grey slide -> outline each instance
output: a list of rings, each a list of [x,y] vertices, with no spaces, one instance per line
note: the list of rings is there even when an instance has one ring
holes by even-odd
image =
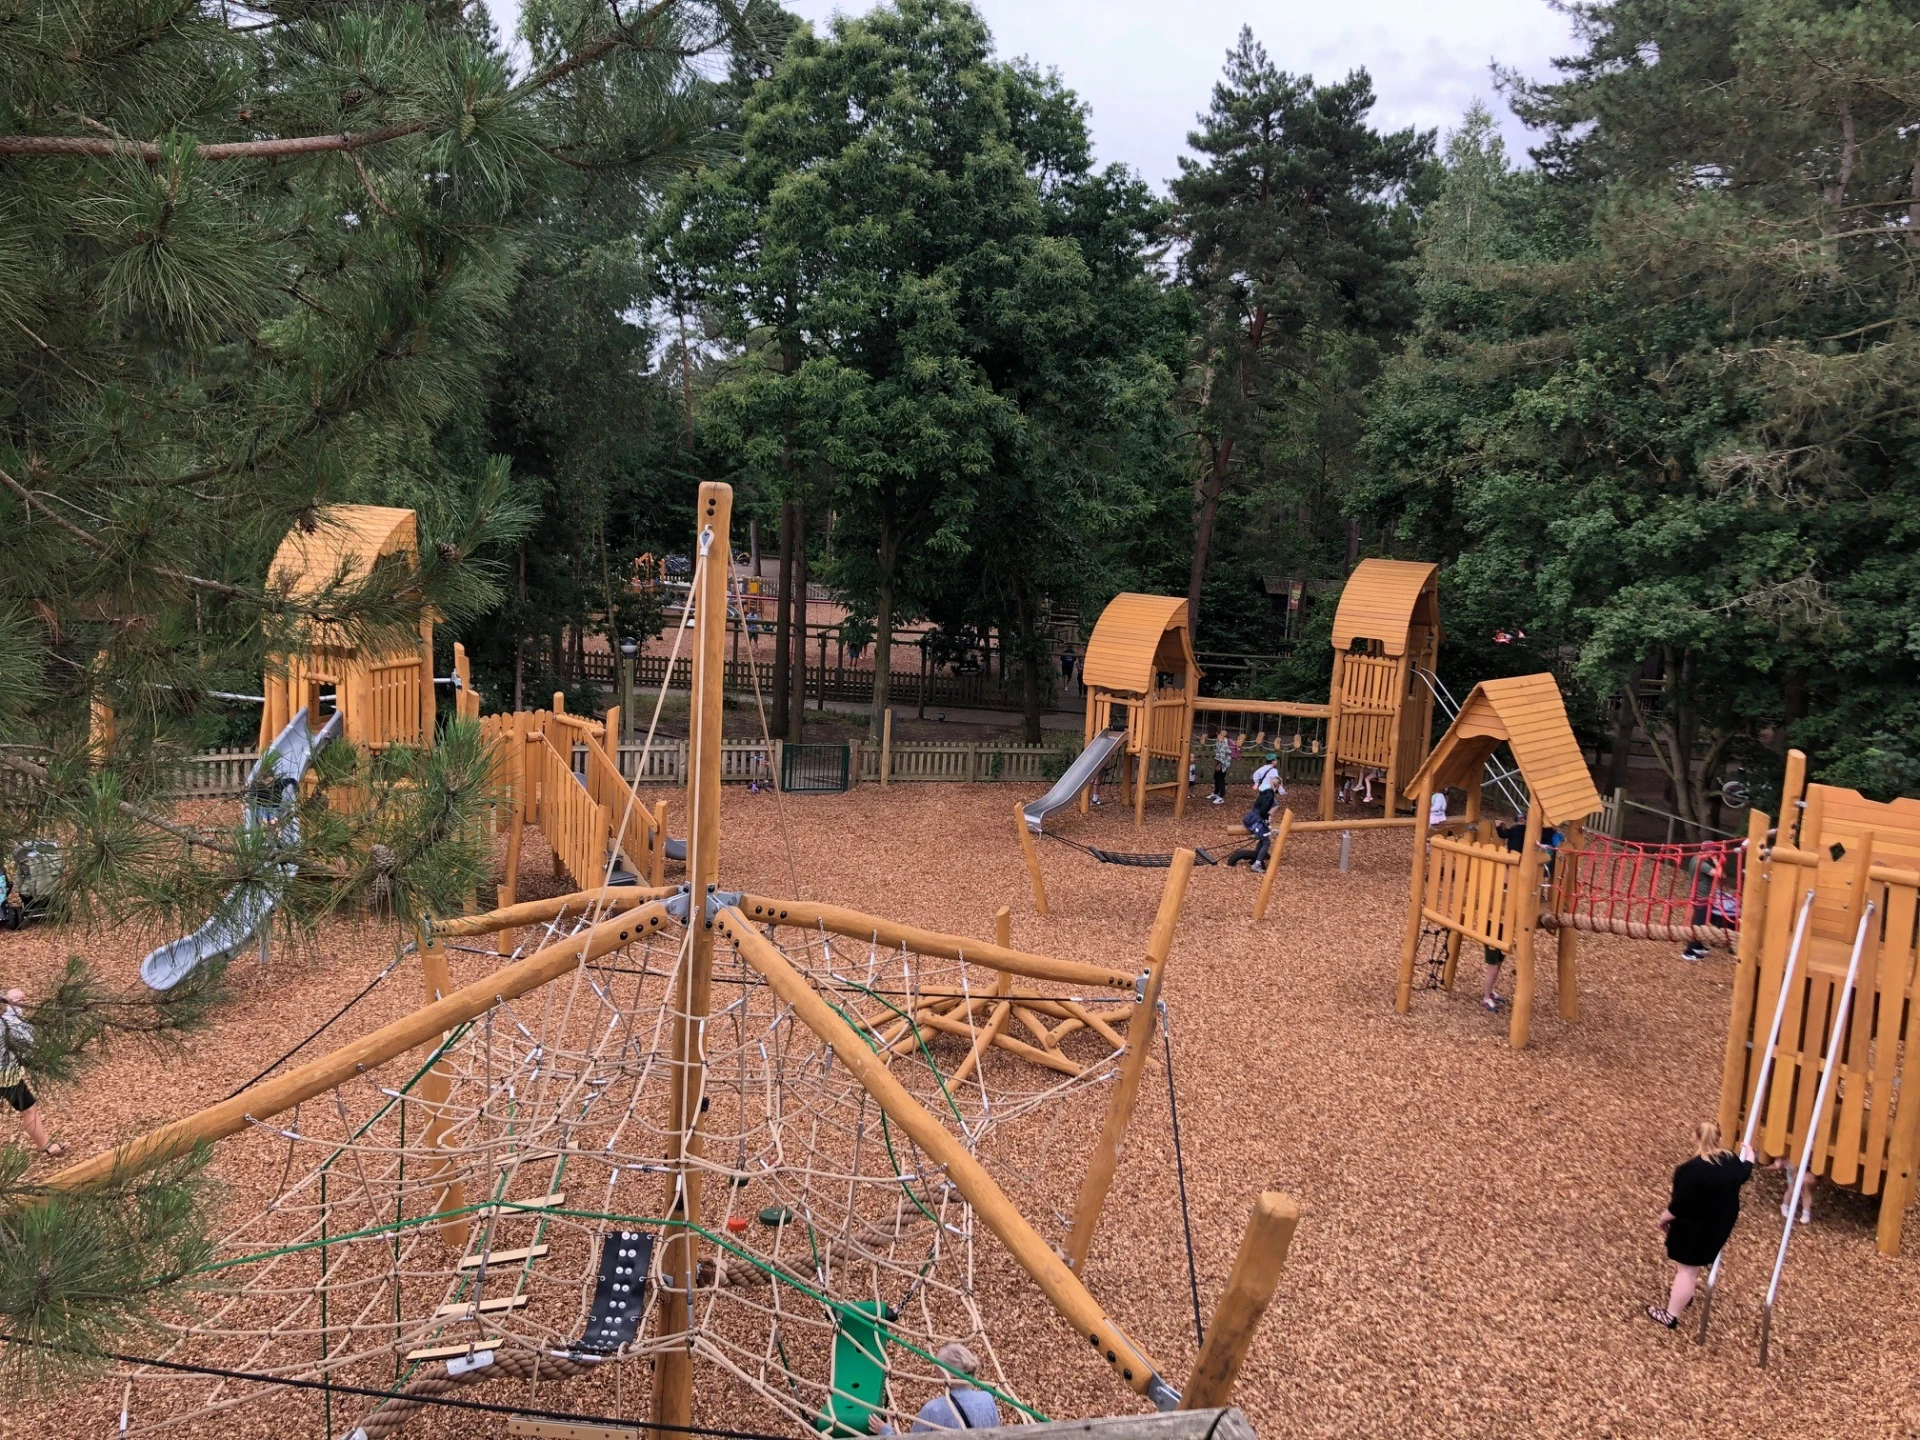
[[[341,735],[341,716],[334,713],[318,731],[309,733],[305,708],[296,713],[248,775],[243,825],[252,832],[271,826],[275,833],[274,852],[296,852],[300,833],[298,809],[300,783],[315,754]],[[270,921],[276,901],[275,886],[257,882],[233,888],[206,922],[191,934],[153,950],[139,967],[142,980],[155,991],[170,990],[203,964],[231,957],[253,940]],[[274,866],[283,881],[293,878],[298,866],[291,858]]]
[[[1045,795],[1023,806],[1023,813],[1028,829],[1035,834],[1041,833],[1043,820],[1050,813],[1073,802],[1126,740],[1126,731],[1122,729],[1109,729],[1096,736],[1079,755],[1061,778]]]

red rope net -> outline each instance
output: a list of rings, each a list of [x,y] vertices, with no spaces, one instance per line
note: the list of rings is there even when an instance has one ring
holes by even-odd
[[[1738,933],[1746,841],[1725,839],[1692,844],[1650,844],[1593,836],[1578,855],[1564,857],[1553,892],[1551,922],[1558,926],[1643,939],[1678,940],[1732,949]]]

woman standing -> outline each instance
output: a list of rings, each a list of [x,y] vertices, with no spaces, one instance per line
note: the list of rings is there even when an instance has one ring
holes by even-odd
[[[1657,1225],[1666,1235],[1666,1254],[1677,1265],[1666,1308],[1648,1306],[1647,1314],[1656,1323],[1673,1330],[1693,1297],[1701,1269],[1712,1264],[1731,1234],[1739,1214],[1739,1191],[1752,1175],[1754,1153],[1744,1142],[1737,1156],[1723,1147],[1719,1125],[1710,1119],[1699,1123],[1695,1130],[1696,1155],[1674,1170],[1670,1200]]]

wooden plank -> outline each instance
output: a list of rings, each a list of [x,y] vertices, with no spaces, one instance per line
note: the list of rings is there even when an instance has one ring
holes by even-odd
[[[484,1265],[489,1267],[513,1264],[538,1259],[550,1252],[547,1244],[537,1244],[521,1248],[502,1251],[487,1251],[480,1254],[463,1257],[456,1266],[460,1271],[477,1270]]]
[[[476,1302],[458,1302],[440,1306],[434,1313],[435,1320],[470,1319],[480,1315],[497,1313],[525,1307],[529,1302],[529,1297],[523,1294],[497,1297]]]
[[[510,1218],[516,1215],[532,1215],[537,1217],[541,1211],[556,1208],[563,1204],[567,1193],[562,1191],[527,1200],[517,1200],[509,1199],[484,1206],[476,1211],[473,1218],[478,1219],[494,1216],[501,1218]]]
[[[1886,936],[1877,980],[1872,1097],[1865,1149],[1866,1169],[1862,1177],[1862,1192],[1870,1195],[1879,1191],[1885,1167],[1896,1098],[1894,1084],[1896,1065],[1903,1048],[1912,1055],[1909,1037],[1900,1032],[1908,1014],[1906,993],[1915,955],[1909,938],[1913,936],[1920,892],[1905,886],[1888,886]]]
[[[508,1418],[507,1433],[509,1437],[527,1437],[531,1440],[579,1440],[635,1440],[643,1433],[639,1426],[556,1420],[516,1415]]]
[[[1237,1253],[1230,1276],[1182,1396],[1182,1408],[1205,1409],[1226,1403],[1278,1282],[1299,1217],[1299,1207],[1289,1194],[1266,1192],[1260,1196]]]

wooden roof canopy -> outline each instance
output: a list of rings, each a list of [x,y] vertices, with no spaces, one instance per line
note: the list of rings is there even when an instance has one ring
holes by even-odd
[[[1186,601],[1180,598],[1136,593],[1121,593],[1103,610],[1089,641],[1082,669],[1083,684],[1088,688],[1143,695],[1153,691],[1156,672],[1183,674],[1190,692],[1198,683],[1199,671],[1191,645]]]
[[[1602,803],[1568,719],[1559,687],[1550,673],[1486,680],[1475,686],[1450,727],[1405,788],[1411,798],[1429,777],[1434,791],[1461,786],[1478,774],[1499,743],[1507,743],[1534,805],[1541,807],[1543,824],[1558,826],[1584,818],[1601,808]]]
[[[1438,567],[1435,563],[1371,558],[1359,562],[1342,590],[1333,625],[1332,644],[1336,651],[1349,651],[1356,640],[1380,641],[1386,655],[1396,657],[1408,651],[1415,628],[1432,628],[1437,646],[1441,633],[1437,594]]]
[[[320,508],[311,533],[297,525],[290,529],[278,548],[269,570],[270,580],[298,600],[318,595],[338,580],[363,579],[382,557],[418,555],[416,514],[412,509],[353,504],[334,504]],[[315,635],[315,642],[348,649],[339,634]]]

